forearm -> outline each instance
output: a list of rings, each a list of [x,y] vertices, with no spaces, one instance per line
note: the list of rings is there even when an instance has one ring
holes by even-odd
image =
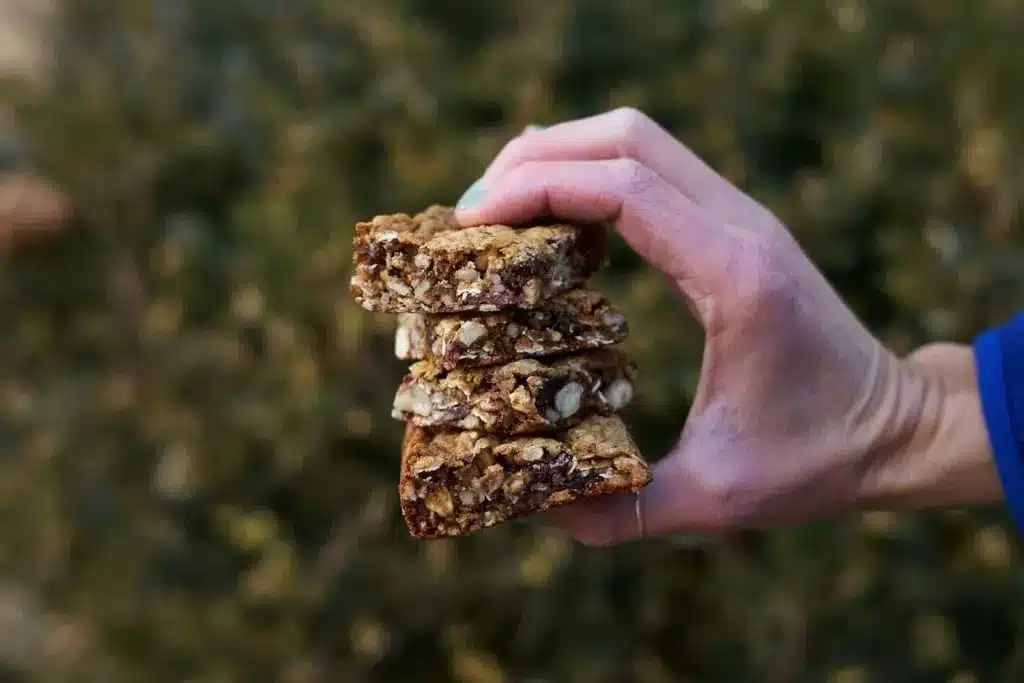
[[[921,348],[902,361],[900,371],[907,374],[905,385],[917,387],[912,423],[908,423],[907,440],[886,462],[866,475],[861,500],[865,508],[916,509],[935,507],[950,507],[997,503],[1003,500],[1002,488],[995,464],[982,408],[974,357],[971,346],[950,344],[932,344]]]

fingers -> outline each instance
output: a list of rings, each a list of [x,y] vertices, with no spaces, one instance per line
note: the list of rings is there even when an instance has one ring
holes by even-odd
[[[554,509],[547,513],[547,517],[553,524],[584,544],[595,546],[604,546],[636,540],[641,536],[640,527],[637,521],[634,494],[624,494],[607,495]]]
[[[616,159],[603,161],[528,162],[501,176],[494,185],[483,190],[474,204],[458,208],[458,218],[466,224],[497,223],[518,223],[546,214],[576,222],[614,222],[625,241],[642,257],[677,281],[690,297],[706,297],[727,273],[733,229],[724,225],[649,168],[631,159]]]
[[[652,482],[635,495],[631,494],[620,494],[608,495],[552,510],[548,515],[552,522],[578,540],[588,545],[605,546],[636,540],[643,536],[659,536],[678,532],[686,496],[677,473],[673,472],[675,465],[671,458],[654,465]]]
[[[632,108],[622,108],[595,116],[563,123],[541,130],[530,127],[506,146],[493,161],[479,181],[482,186],[489,187],[504,175],[527,163],[545,161],[593,161],[617,159],[633,159],[648,167],[695,202],[724,219],[739,223],[750,217],[751,212],[760,210],[759,205],[734,186],[647,116]]]
[[[736,236],[732,227],[724,224],[644,165],[630,159],[617,159],[600,161],[527,162],[499,178],[493,186],[482,192],[475,204],[459,209],[459,218],[469,224],[505,222],[514,224],[545,214],[577,222],[614,222],[621,235],[641,256],[676,280],[689,300],[704,296],[706,301],[731,286],[730,261]],[[701,496],[687,494],[686,476],[680,471],[682,458],[670,457],[654,466],[654,480],[639,493],[646,533],[656,535],[673,532],[681,520],[699,520],[705,501]],[[551,517],[575,537],[592,544],[611,544],[635,538],[640,534],[633,495],[613,495],[552,511]]]

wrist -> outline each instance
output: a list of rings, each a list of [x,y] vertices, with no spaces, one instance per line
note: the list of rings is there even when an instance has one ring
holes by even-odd
[[[858,501],[863,508],[915,509],[964,506],[995,503],[1002,501],[1002,490],[992,454],[978,387],[974,357],[970,347],[948,344],[925,346],[905,359],[894,359],[892,388],[886,409],[889,413],[889,429],[882,430],[861,483]]]

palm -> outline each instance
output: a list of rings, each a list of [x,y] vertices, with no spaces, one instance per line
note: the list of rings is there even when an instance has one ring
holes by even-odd
[[[868,436],[856,433],[857,418],[882,400],[874,389],[885,384],[878,377],[894,361],[864,329],[813,270],[802,266],[803,255],[793,250],[758,260],[762,264],[733,277],[761,278],[761,285],[739,285],[734,291],[757,291],[757,297],[740,296],[718,302],[720,322],[708,321],[719,330],[708,336],[702,377],[691,413],[674,457],[673,474],[691,493],[690,503],[676,513],[696,527],[728,526],[755,520],[766,523],[825,513],[844,504],[851,494],[848,483],[856,480],[858,445]],[[756,268],[775,270],[775,274],[756,273]]]

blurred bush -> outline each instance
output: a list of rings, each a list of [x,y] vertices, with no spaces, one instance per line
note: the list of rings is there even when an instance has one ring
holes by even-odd
[[[877,514],[690,547],[655,540],[610,551],[584,549],[529,520],[456,542],[413,543],[400,523],[395,495],[400,427],[387,413],[403,365],[391,357],[391,318],[359,312],[347,294],[351,224],[364,217],[454,200],[506,140],[530,122],[548,123],[628,104],[643,109],[781,216],[863,318],[898,352],[932,339],[963,340],[1024,306],[1024,233],[1017,213],[1024,184],[1024,65],[1019,2],[728,0],[578,0],[462,2],[455,0],[63,0],[50,39],[54,57],[44,79],[5,78],[2,91],[17,132],[9,162],[58,183],[75,207],[74,225],[55,240],[29,245],[0,270],[0,681],[383,682],[826,681],[833,683],[1016,682],[1024,675],[1016,535],[1001,510],[918,515]],[[702,341],[698,330],[658,276],[620,245],[600,285],[627,308],[642,374],[640,401],[628,414],[646,453],[655,460],[672,445],[697,379]]]

